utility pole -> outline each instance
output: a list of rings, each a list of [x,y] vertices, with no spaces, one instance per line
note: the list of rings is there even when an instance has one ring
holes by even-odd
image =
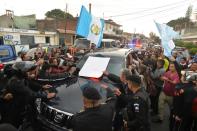
[[[91,9],[92,7],[91,3],[89,3],[89,13],[91,14],[92,13]]]
[[[67,12],[68,8],[68,4],[66,3],[65,16],[66,17],[65,20],[66,21],[65,26],[65,34],[64,38],[65,36],[64,43],[64,47],[66,43],[66,36],[67,24],[67,14],[68,10]]]
[[[6,10],[6,16],[7,14],[8,18],[9,16],[12,21],[12,31],[14,28],[14,11],[10,10]]]

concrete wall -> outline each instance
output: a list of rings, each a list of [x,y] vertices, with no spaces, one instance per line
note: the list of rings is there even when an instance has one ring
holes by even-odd
[[[34,44],[45,44],[46,42],[46,37],[50,37],[50,44],[59,44],[59,38],[57,33],[55,32],[43,32],[32,30],[14,30],[7,28],[0,28],[0,36],[3,36],[4,38],[4,44],[21,44],[21,41],[20,36],[22,35],[24,39],[24,36],[33,36],[34,38]]]

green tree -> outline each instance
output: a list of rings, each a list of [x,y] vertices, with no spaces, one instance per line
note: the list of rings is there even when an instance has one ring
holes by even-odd
[[[190,18],[192,13],[193,7],[194,6],[190,5],[187,10],[186,13],[185,18],[191,19]]]
[[[194,26],[194,24],[195,23],[191,22],[190,17],[192,13],[192,8],[194,7],[190,5],[187,10],[186,13],[185,17],[181,17],[170,21],[166,24],[174,28],[174,30],[178,31],[182,31],[181,30],[186,28],[190,28]]]
[[[196,51],[197,53],[197,49],[196,45],[191,42],[185,42],[182,40],[176,40],[174,41],[176,46],[184,47],[188,49],[190,54],[193,55],[195,55]]]
[[[158,36],[157,37],[155,33],[151,32],[149,34],[149,38],[153,44],[160,44],[161,42],[160,38]]]
[[[67,19],[65,18],[72,19],[73,19],[73,16],[71,14],[67,13],[66,13],[60,9],[53,9],[53,10],[46,12],[45,16],[50,18],[63,19]]]
[[[180,31],[186,27],[187,23],[190,23],[190,19],[184,17],[180,17],[180,18],[173,20],[172,20],[167,23],[168,26],[169,24],[169,26],[174,28],[174,30],[179,31]]]

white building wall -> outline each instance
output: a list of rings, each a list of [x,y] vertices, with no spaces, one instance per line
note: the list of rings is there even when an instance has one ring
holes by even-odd
[[[16,33],[12,33],[6,32],[3,34],[4,42],[4,44],[21,44],[20,39],[20,34]]]
[[[34,36],[35,44],[45,44],[46,43],[45,38],[45,36]]]
[[[1,28],[0,26],[0,36],[2,36],[8,38],[6,41],[4,39],[4,43],[7,44],[21,44],[20,35],[27,35],[27,36],[29,35],[34,36],[34,40],[35,44],[40,44],[38,43],[42,44],[46,43],[46,41],[45,37],[50,37],[50,44],[54,45],[59,43],[58,34],[55,32],[46,32],[42,33],[39,31],[31,30],[17,29],[5,28]]]
[[[190,18],[192,22],[197,22],[197,9],[195,9],[191,15],[191,17]]]

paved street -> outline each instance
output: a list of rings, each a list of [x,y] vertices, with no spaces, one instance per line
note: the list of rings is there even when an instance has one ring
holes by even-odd
[[[165,115],[166,113],[165,118],[165,119],[163,123],[159,124],[161,123],[151,123],[152,129],[151,127],[152,130],[150,131],[169,131],[169,109],[167,108],[167,104],[166,106]]]

